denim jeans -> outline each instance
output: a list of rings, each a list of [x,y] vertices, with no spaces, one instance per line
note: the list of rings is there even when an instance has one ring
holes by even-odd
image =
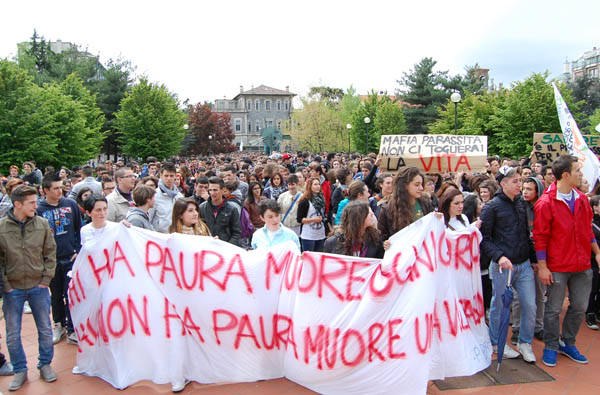
[[[544,299],[546,290],[546,286],[542,282],[536,274],[535,278],[536,292],[536,314],[534,334],[543,330],[543,325],[545,304]],[[513,331],[519,331],[520,325],[520,306],[518,294],[515,290],[514,295],[514,300],[512,305],[512,309],[511,318]]]
[[[325,240],[326,239],[318,240],[311,240],[301,239],[302,252],[303,251],[304,251],[322,252]]]
[[[33,287],[29,289],[13,289],[12,291],[3,293],[3,310],[5,318],[7,335],[6,340],[11,362],[15,373],[27,370],[27,365],[25,353],[21,341],[21,327],[24,302],[28,300],[38,331],[39,357],[38,368],[51,363],[54,354],[52,332],[52,328],[50,318],[50,296],[48,288]]]
[[[564,342],[568,345],[575,345],[575,339],[581,324],[583,321],[589,298],[592,282],[592,270],[589,269],[581,272],[552,272],[554,282],[547,287],[547,299],[544,318],[544,340],[546,348],[552,350],[558,350],[560,332],[559,328],[560,324],[560,316],[564,300],[566,287],[569,291],[569,305],[562,324],[562,335]]]
[[[72,261],[62,259],[57,261],[56,269],[54,278],[50,282],[52,312],[53,322],[59,323],[66,328],[68,333],[74,332],[73,325],[71,319],[70,311],[68,305],[68,286],[70,279],[66,274],[72,269],[73,263]]]
[[[519,343],[531,343],[533,339],[536,313],[536,306],[535,299],[536,293],[535,289],[534,272],[528,260],[520,264],[513,264],[513,271],[511,280],[513,288],[518,292],[521,311],[520,320]],[[490,326],[489,331],[491,342],[495,346],[498,342],[498,336],[500,315],[503,309],[502,294],[506,291],[509,270],[502,270],[502,273],[499,272],[499,266],[497,262],[491,262],[489,270],[492,282],[493,292],[490,309]]]

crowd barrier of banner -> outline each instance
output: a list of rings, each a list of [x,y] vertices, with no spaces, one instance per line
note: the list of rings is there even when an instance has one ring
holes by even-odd
[[[532,163],[542,160],[548,161],[549,164],[561,155],[568,154],[568,150],[562,133],[534,133],[533,144],[533,148],[534,154],[531,159]],[[600,135],[583,135],[583,137],[588,146],[596,155],[600,155]]]
[[[492,352],[485,322],[479,266],[479,244],[481,236],[477,229],[462,233],[446,231],[443,221],[431,214],[393,236],[392,245],[382,260],[306,252],[301,255],[293,243],[279,246],[270,250],[246,251],[212,238],[178,234],[168,235],[121,226],[83,248],[74,266],[68,292],[72,316],[79,339],[76,372],[101,378],[120,389],[142,380],[164,383],[180,381],[184,378],[202,383],[247,382],[284,377],[320,393],[330,394],[425,393],[428,380],[475,374],[489,366]]]
[[[427,173],[484,171],[487,158],[487,136],[461,135],[382,135],[379,154],[383,158],[381,168],[385,171],[395,172],[404,166],[414,166]]]

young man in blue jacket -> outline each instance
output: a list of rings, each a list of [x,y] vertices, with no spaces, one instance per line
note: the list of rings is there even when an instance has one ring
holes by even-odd
[[[53,331],[53,343],[58,343],[66,334],[68,343],[77,345],[77,335],[75,334],[68,305],[68,284],[70,279],[67,274],[70,270],[81,248],[80,239],[80,232],[82,225],[81,215],[78,205],[74,200],[62,197],[62,181],[54,174],[49,174],[42,180],[42,186],[45,196],[37,210],[37,214],[47,220],[53,233],[57,248],[56,256],[57,262],[55,275],[50,284],[52,308],[52,316],[55,324]]]

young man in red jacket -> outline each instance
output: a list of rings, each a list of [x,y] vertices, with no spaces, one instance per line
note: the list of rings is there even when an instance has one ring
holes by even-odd
[[[541,281],[548,286],[544,318],[544,337],[545,347],[542,362],[548,366],[555,366],[558,351],[579,363],[588,363],[587,358],[580,353],[575,346],[576,335],[584,318],[591,287],[592,273],[590,262],[592,249],[596,255],[596,260],[600,261],[599,249],[593,234],[591,224],[593,215],[587,196],[575,188],[580,184],[582,175],[577,158],[569,155],[563,155],[553,162],[552,169],[556,179],[535,204],[535,213],[533,235],[538,264],[538,275]],[[569,290],[569,306],[564,318],[562,328],[562,339],[560,339],[559,318],[567,286]]]

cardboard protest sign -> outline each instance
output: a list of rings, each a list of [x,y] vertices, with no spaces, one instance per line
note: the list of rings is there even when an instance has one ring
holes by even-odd
[[[308,252],[301,255],[292,242],[269,250],[246,251],[212,238],[177,234],[166,235],[135,228],[116,227],[104,233],[102,239],[85,245],[73,266],[73,278],[69,286],[70,308],[79,342],[75,372],[102,378],[117,388],[124,388],[141,380],[165,383],[188,379],[202,383],[251,381],[285,377],[317,392],[327,394],[400,393],[426,393],[428,380],[454,376],[471,375],[489,366],[492,352],[486,325],[479,266],[479,243],[482,237],[476,228],[460,233],[446,230],[443,222],[432,214],[397,233],[383,260],[377,260]]]
[[[534,154],[531,159],[531,162],[534,163],[541,160],[545,160],[550,162],[561,156],[569,153],[565,143],[563,133],[534,133],[533,142],[533,146]],[[600,135],[583,135],[583,137],[588,146],[596,155],[600,155]]]
[[[379,154],[383,158],[381,166],[383,171],[395,172],[404,166],[414,166],[427,173],[483,171],[487,158],[487,136],[459,135],[382,135]]]

